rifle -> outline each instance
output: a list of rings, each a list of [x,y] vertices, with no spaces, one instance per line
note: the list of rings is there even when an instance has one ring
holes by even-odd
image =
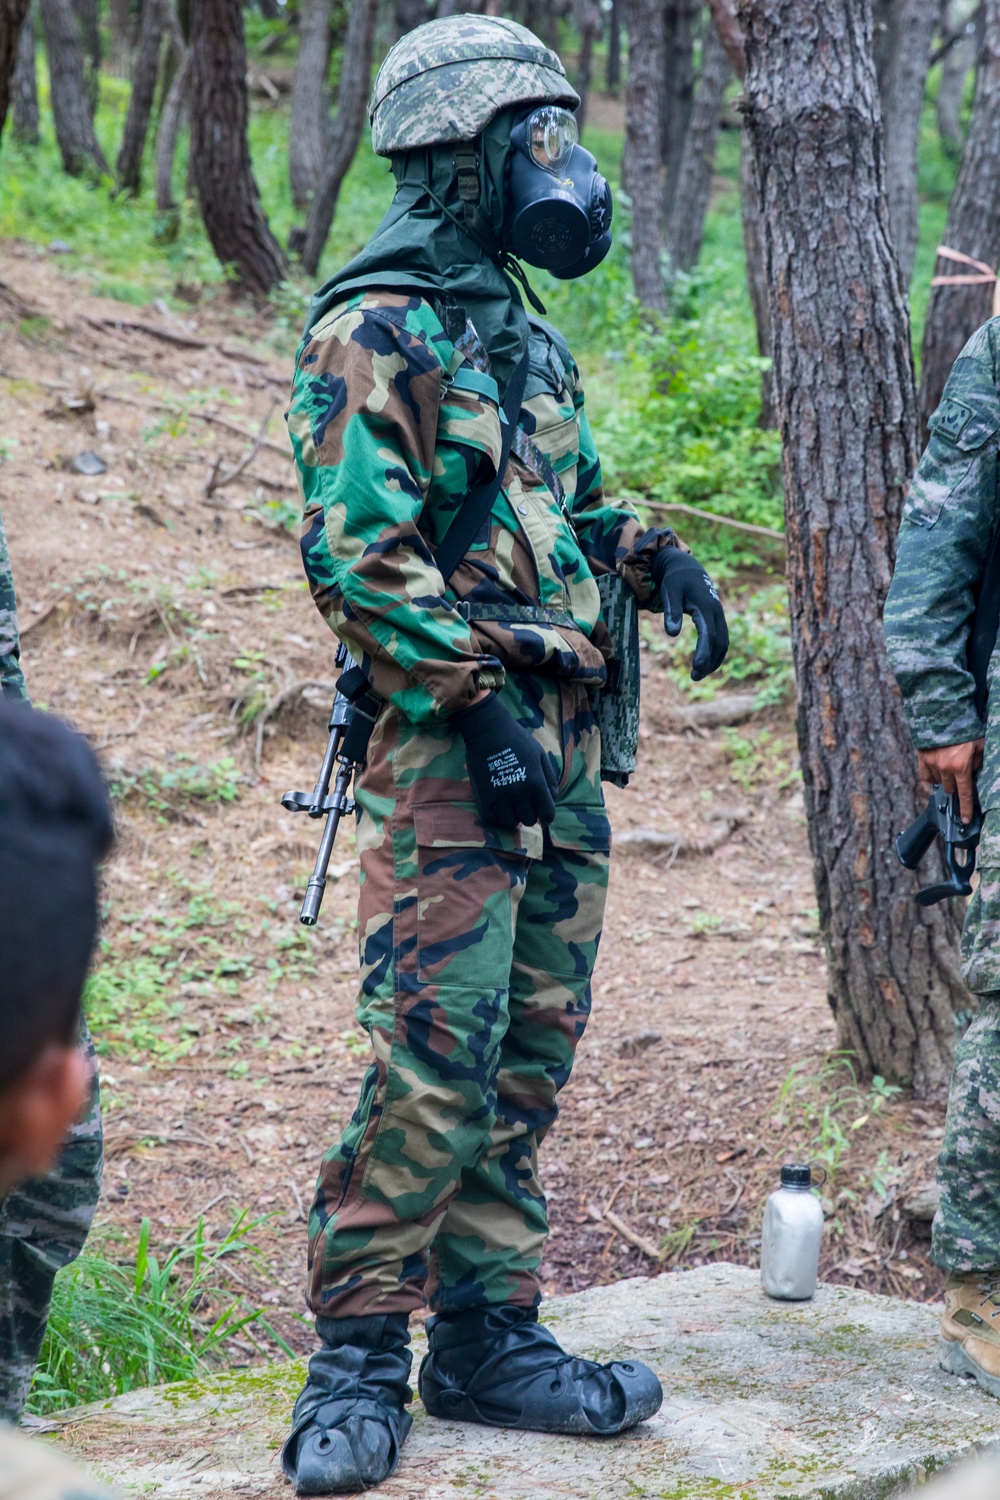
[[[312,819],[327,818],[312,874],[307,886],[300,913],[300,923],[310,927],[316,925],[326,885],[329,862],[341,819],[354,811],[355,803],[349,792],[356,772],[364,762],[368,744],[382,702],[370,689],[370,684],[343,644],[338,644],[335,661],[342,674],[337,681],[329,723],[329,738],[313,792],[290,790],[281,797],[281,806],[291,813],[305,811]],[[331,794],[330,784],[332,777],[335,783]]]
[[[945,792],[942,786],[936,784],[932,786],[926,810],[896,838],[895,847],[900,862],[908,869],[915,869],[939,834],[944,843],[944,855],[948,878],[917,890],[914,898],[919,905],[928,906],[955,895],[970,896],[972,889],[971,878],[976,866],[976,849],[979,841],[983,819],[977,796],[972,819],[967,824],[961,820],[958,795]],[[959,850],[964,854],[965,859],[959,859]]]

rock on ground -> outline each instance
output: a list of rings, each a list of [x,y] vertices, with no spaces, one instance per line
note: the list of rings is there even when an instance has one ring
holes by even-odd
[[[575,1439],[494,1430],[430,1419],[416,1402],[414,1426],[397,1473],[378,1492],[388,1500],[597,1500],[777,1500],[884,1500],[978,1448],[1000,1447],[1000,1405],[972,1383],[946,1375],[936,1364],[936,1312],[925,1306],[825,1285],[808,1304],[779,1303],[766,1298],[752,1270],[719,1264],[651,1279],[633,1279],[550,1301],[544,1315],[566,1347],[602,1360],[636,1355],[660,1374],[667,1395],[658,1416],[620,1439]],[[276,1460],[291,1405],[303,1382],[304,1366],[297,1362],[144,1391],[67,1414],[58,1424],[61,1445],[126,1490],[170,1500],[192,1497],[288,1495]]]

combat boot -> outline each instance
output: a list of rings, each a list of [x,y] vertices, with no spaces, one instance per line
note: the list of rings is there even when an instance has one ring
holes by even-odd
[[[940,1327],[939,1362],[942,1368],[953,1374],[974,1377],[980,1386],[996,1397],[1000,1397],[1000,1268],[989,1271],[949,1274],[945,1290],[945,1305]]]
[[[413,1395],[408,1384],[411,1362],[406,1314],[387,1314],[350,1318],[316,1318],[316,1328],[324,1345],[309,1361],[307,1382],[294,1407],[291,1431],[281,1451],[282,1469],[299,1496],[350,1493],[377,1485],[392,1473],[413,1420],[404,1408]]]
[[[624,1431],[653,1415],[660,1408],[663,1393],[658,1379],[650,1368],[635,1361],[601,1364],[565,1353],[551,1332],[537,1322],[537,1309],[504,1304],[437,1315],[427,1322],[429,1349],[419,1372],[419,1390],[427,1412],[436,1417],[518,1429],[582,1435],[611,1435]]]

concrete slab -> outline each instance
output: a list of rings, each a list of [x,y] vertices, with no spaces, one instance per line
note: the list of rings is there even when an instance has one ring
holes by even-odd
[[[766,1299],[753,1270],[717,1265],[649,1280],[635,1279],[549,1302],[545,1315],[566,1348],[601,1359],[637,1355],[658,1370],[667,1394],[656,1418],[619,1440],[575,1439],[500,1431],[433,1420],[415,1403],[414,1426],[396,1475],[377,1492],[387,1500],[637,1500],[885,1500],[978,1448],[1000,1448],[1000,1404],[973,1384],[944,1374],[936,1363],[936,1314],[925,1306],[824,1286],[810,1304],[784,1304]],[[67,1414],[58,1424],[59,1444],[126,1490],[167,1499],[288,1495],[276,1461],[291,1406],[303,1382],[303,1365],[292,1363],[129,1395]]]

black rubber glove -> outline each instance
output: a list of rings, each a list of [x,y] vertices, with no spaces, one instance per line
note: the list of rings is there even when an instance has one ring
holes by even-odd
[[[480,815],[486,823],[502,827],[551,823],[555,813],[554,795],[556,787],[546,756],[529,732],[520,726],[492,692],[488,697],[456,714],[451,721],[463,736],[474,796]]]
[[[672,546],[659,549],[652,560],[651,573],[659,589],[664,609],[665,632],[672,638],[680,633],[685,613],[690,615],[697,631],[697,642],[690,673],[692,680],[698,681],[717,670],[727,656],[729,637],[724,611],[717,590],[705,571],[692,555]]]

